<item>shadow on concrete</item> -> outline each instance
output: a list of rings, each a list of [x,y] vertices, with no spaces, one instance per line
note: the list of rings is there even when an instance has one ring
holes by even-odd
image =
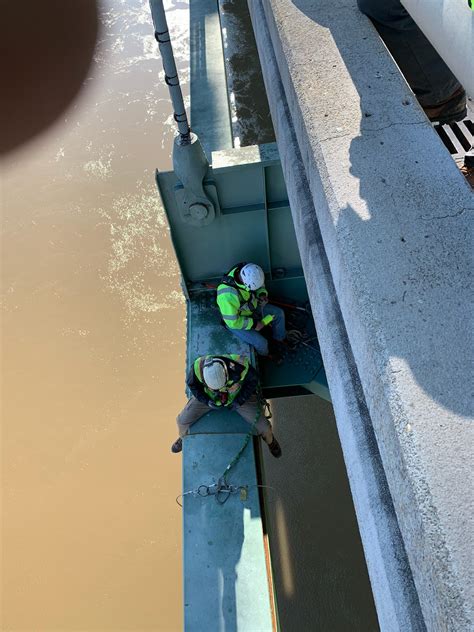
[[[395,102],[389,83],[399,80],[396,66],[388,72],[384,62],[386,54],[382,41],[374,57],[361,59],[354,51],[353,37],[347,37],[347,30],[366,32],[367,17],[354,10],[353,3],[329,8],[307,0],[293,0],[293,4],[311,20],[328,29],[360,100],[359,133],[350,143],[349,165],[342,164],[336,147],[345,140],[337,135],[324,141],[325,157],[340,169],[347,169],[357,178],[361,202],[357,209],[349,203],[340,209],[337,221],[338,241],[346,235],[349,242],[366,245],[359,289],[365,286],[373,289],[375,314],[383,314],[385,339],[378,341],[370,340],[370,344],[386,350],[387,364],[378,367],[377,380],[390,381],[396,373],[409,372],[427,395],[447,409],[468,417],[472,414],[472,405],[466,392],[466,367],[469,363],[470,320],[467,309],[464,318],[460,317],[461,294],[467,290],[465,267],[468,261],[466,224],[461,217],[469,204],[469,188],[449,158],[441,167],[442,173],[437,173],[433,167],[433,154],[446,151],[434,130],[429,138],[430,125],[411,92],[400,90],[400,100]],[[408,124],[412,138],[420,137],[416,152],[407,153],[400,161],[399,135],[407,134]],[[334,20],[334,11],[350,11],[350,20]],[[336,287],[348,282],[337,270],[332,270]],[[325,168],[319,164],[312,171],[313,184],[322,175],[317,171]],[[458,181],[460,186],[447,190],[445,181]],[[348,180],[347,197],[358,198]],[[315,109],[315,126],[318,117],[331,116]],[[336,105],[341,112],[346,105],[342,102]],[[399,321],[403,321],[403,335],[400,335]],[[397,235],[391,217],[400,230]],[[382,261],[391,262],[388,266],[379,266]],[[426,172],[419,165],[427,165]],[[362,300],[370,302],[368,295]]]

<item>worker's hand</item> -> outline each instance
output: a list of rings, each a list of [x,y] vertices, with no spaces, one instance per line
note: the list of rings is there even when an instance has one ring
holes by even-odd
[[[260,331],[265,325],[260,320],[255,327],[256,332],[257,331]]]

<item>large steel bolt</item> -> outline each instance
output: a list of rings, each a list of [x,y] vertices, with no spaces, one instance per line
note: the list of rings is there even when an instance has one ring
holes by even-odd
[[[208,215],[208,209],[204,204],[194,203],[196,204],[192,204],[189,208],[190,213],[193,218],[199,220],[205,219]]]

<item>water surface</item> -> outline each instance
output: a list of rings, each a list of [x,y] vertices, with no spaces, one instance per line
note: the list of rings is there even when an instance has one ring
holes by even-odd
[[[169,169],[173,124],[146,0],[108,0],[101,5],[101,32],[94,66],[78,100],[49,132],[9,157],[2,177],[2,477],[2,630],[176,630],[181,628],[181,514],[174,501],[181,488],[180,459],[168,451],[176,434],[174,419],[184,401],[184,309],[176,263],[154,184],[154,168]],[[189,27],[187,3],[168,1],[168,18],[185,92],[188,76],[187,40]]]

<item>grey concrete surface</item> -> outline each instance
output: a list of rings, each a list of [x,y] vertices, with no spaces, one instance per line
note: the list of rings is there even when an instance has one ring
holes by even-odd
[[[308,289],[317,326],[325,368],[331,387],[331,394],[350,484],[380,624],[383,630],[425,630],[418,599],[390,495],[373,430],[346,332],[318,225],[314,220],[314,206],[281,81],[262,7],[253,2],[250,6],[256,27],[258,44],[267,90],[273,94],[272,115],[279,139],[281,157]]]
[[[473,194],[457,170],[369,22],[357,10],[352,0],[339,3],[279,0],[249,3],[305,270],[314,309],[352,491],[382,629],[415,629],[425,621],[429,630],[469,630],[472,625],[472,520],[473,510],[471,452],[473,442],[470,395],[472,391],[472,311],[468,300],[473,232],[468,218],[474,206]],[[380,474],[372,461],[378,448],[403,541],[396,544],[396,528],[382,502],[377,516],[377,494],[381,495]],[[409,573],[397,567],[396,553],[405,547],[424,617],[416,617],[416,601],[409,589]],[[378,445],[370,445],[368,428],[360,421],[370,419]],[[394,538],[388,553],[380,544],[391,531]],[[269,43],[278,67],[272,69],[271,55],[264,52]],[[367,535],[371,529],[378,538],[371,548]],[[411,628],[400,626],[404,616],[410,618]],[[392,550],[391,565],[382,561]],[[345,367],[337,366],[346,355]],[[263,42],[268,27],[269,41]]]
[[[331,404],[315,396],[302,396],[272,400],[273,426],[284,453],[281,459],[275,459],[263,448],[265,483],[273,488],[266,493],[266,510],[280,627],[283,632],[308,632],[316,630],[338,632],[376,632],[379,628],[362,547],[334,416]]]

